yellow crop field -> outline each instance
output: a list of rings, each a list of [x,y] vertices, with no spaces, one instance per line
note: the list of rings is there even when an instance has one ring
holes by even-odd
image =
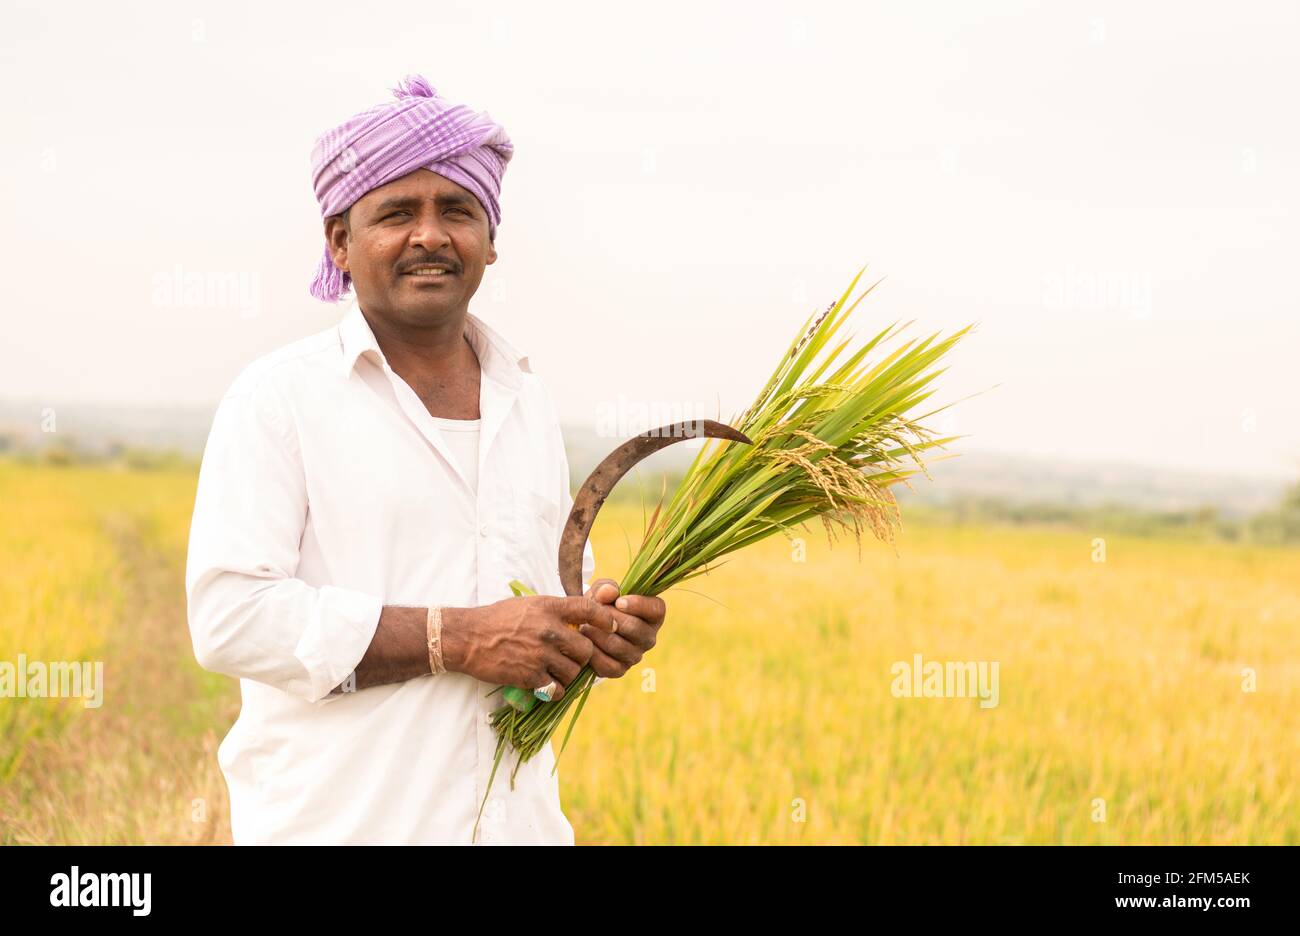
[[[625,678],[596,686],[560,765],[563,803],[581,843],[1300,843],[1300,550],[1110,536],[1104,531],[931,525],[907,514],[897,552],[873,541],[827,543],[820,526],[794,544],[776,536],[667,596],[669,613],[658,647]],[[226,800],[214,750],[239,709],[235,681],[203,672],[192,659],[184,613],[182,567],[195,479],[191,472],[36,467],[0,461],[0,659],[104,660],[104,705],[91,709],[74,700],[0,698],[0,843],[227,842]],[[918,658],[932,664],[980,664],[996,675],[996,695],[905,693]],[[604,510],[594,532],[599,574],[618,578],[640,529],[641,511],[615,504]]]

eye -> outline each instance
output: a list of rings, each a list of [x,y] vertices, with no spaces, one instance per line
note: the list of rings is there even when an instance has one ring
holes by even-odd
[[[401,214],[408,214],[408,212],[404,210],[396,210],[382,217],[380,220],[386,220]]]
[[[451,210],[459,211],[468,216],[470,215],[470,212],[466,209],[460,206],[456,206]]]

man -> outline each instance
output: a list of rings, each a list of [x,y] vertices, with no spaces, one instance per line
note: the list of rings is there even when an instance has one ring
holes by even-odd
[[[619,677],[653,646],[666,609],[658,597],[620,596],[613,581],[590,582],[595,560],[589,544],[584,556],[585,597],[563,597],[556,565],[560,533],[572,503],[567,462],[552,400],[525,357],[467,309],[488,264],[495,263],[500,183],[513,146],[487,114],[448,104],[418,75],[394,90],[396,100],[361,113],[319,139],[312,159],[327,244],[311,292],[333,302],[355,287],[356,304],[336,326],[257,360],[238,377],[218,407],[200,472],[187,566],[189,621],[196,656],[204,668],[240,678],[243,710],[217,754],[230,791],[233,840],[242,843],[468,843],[487,787],[497,741],[486,716],[502,703],[497,686],[516,686],[556,700],[587,663],[601,677]],[[520,768],[513,784],[494,784],[476,842],[573,844],[573,830],[561,810],[549,747]],[[511,598],[510,580],[524,580],[539,596]]]

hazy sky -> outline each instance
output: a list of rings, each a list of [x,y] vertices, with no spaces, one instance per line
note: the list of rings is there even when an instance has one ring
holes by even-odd
[[[947,429],[974,434],[965,447],[1283,476],[1300,472],[1300,286],[1295,275],[1300,136],[1294,111],[1300,19],[1296,3],[654,3],[635,8],[594,3],[156,3],[54,5],[10,0],[0,50],[6,145],[0,147],[1,251],[6,270],[0,398],[66,403],[214,403],[243,365],[265,351],[333,324],[343,310],[316,302],[306,290],[323,242],[307,163],[314,137],[356,111],[382,101],[403,74],[420,71],[448,99],[490,112],[517,146],[504,179],[497,261],[470,307],[506,335],[547,379],[566,423],[589,426],[638,404],[729,417],[748,403],[807,314],[838,296],[861,264],[886,281],[858,309],[860,333],[908,317],[917,333],[979,322],[942,379],[942,401],[1000,385],[956,408]],[[194,273],[243,285],[243,294],[215,303],[168,293],[172,277]]]

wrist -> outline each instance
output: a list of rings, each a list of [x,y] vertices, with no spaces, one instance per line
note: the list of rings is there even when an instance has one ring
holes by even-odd
[[[441,614],[442,627],[441,634],[441,647],[444,666],[448,672],[464,672],[469,656],[469,637],[471,630],[469,626],[468,617],[472,609],[463,608],[443,607]]]

